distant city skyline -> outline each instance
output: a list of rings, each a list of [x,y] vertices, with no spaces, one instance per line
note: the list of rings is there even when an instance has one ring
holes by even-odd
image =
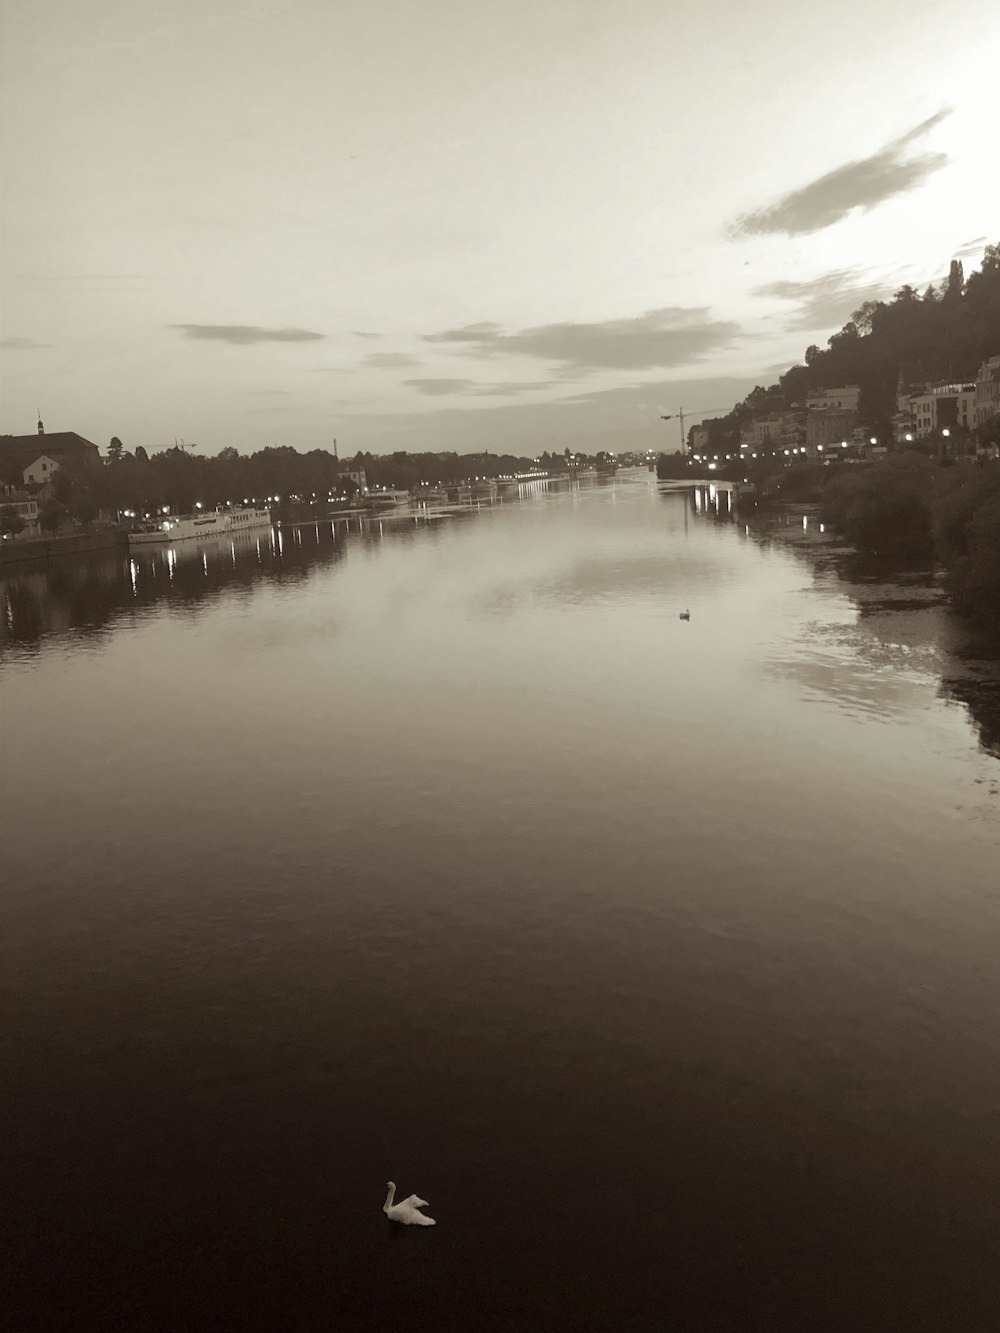
[[[4,10],[0,62],[4,127],[0,431],[30,433],[39,410],[47,429],[156,450],[182,438],[205,454],[277,444],[381,453],[402,449],[513,452],[679,447],[679,423],[659,419],[684,407],[687,425],[720,412],[824,342],[863,301],[944,278],[953,257],[974,268],[996,230],[993,83],[1000,42],[991,1],[964,0],[943,25],[927,3],[846,1],[833,24],[770,0],[757,8],[558,0],[544,7],[503,0],[486,10],[442,0],[423,5],[220,0],[208,13],[194,0],[109,0],[99,6],[38,0]]]

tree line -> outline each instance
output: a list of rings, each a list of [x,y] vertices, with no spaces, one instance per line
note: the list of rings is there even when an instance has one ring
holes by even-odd
[[[821,517],[841,530],[860,552],[892,561],[935,560],[944,568],[946,589],[957,612],[971,619],[1000,630],[1000,461],[980,467],[941,467],[918,453],[907,451],[870,467],[843,469],[822,489]]]
[[[112,438],[102,467],[63,465],[54,475],[49,496],[40,506],[40,522],[49,531],[70,520],[87,525],[103,510],[114,517],[125,513],[152,514],[166,507],[173,513],[190,513],[197,504],[210,509],[222,505],[256,502],[265,505],[270,497],[313,499],[352,498],[358,484],[348,473],[364,470],[369,487],[390,486],[409,490],[424,484],[448,484],[477,477],[497,478],[539,466],[552,470],[566,465],[565,456],[544,454],[540,461],[508,454],[407,453],[401,450],[383,458],[364,451],[343,459],[321,448],[302,453],[289,446],[271,446],[247,455],[229,446],[213,457],[202,457],[192,447],[176,446],[149,455],[141,445],[129,451],[118,436]],[[0,523],[8,531],[18,531],[22,525],[12,510],[5,516],[0,510]]]

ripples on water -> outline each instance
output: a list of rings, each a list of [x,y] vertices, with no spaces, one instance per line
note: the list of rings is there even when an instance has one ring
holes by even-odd
[[[723,498],[661,489],[642,476],[473,511],[298,527],[258,543],[4,571],[1,683],[5,825],[0,1028],[11,1112],[3,1220],[13,1327],[381,1328],[392,1319],[431,1329],[995,1328],[999,1101],[996,1086],[1000,812],[996,665],[969,657],[932,576],[866,570],[800,515],[743,527],[728,519]],[[434,1232],[391,1232],[380,1212],[386,1178],[431,1200]]]

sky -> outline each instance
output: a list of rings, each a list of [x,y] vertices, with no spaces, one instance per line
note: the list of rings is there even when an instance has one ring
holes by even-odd
[[[839,7],[652,0],[490,0],[117,0],[0,0],[1,231],[0,236],[0,431],[73,430],[104,447],[112,435],[152,451],[180,441],[206,455],[276,445],[385,453],[401,449],[513,452],[679,447],[679,408],[687,425],[721,411],[825,342],[864,300],[943,278],[955,256],[970,270],[1000,234],[1000,190],[995,173],[995,76],[1000,40],[994,0],[958,0],[945,11],[922,0],[843,0]]]

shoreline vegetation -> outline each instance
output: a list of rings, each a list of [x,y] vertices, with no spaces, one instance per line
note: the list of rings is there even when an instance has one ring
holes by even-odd
[[[740,505],[761,508],[787,504],[817,506],[820,521],[838,531],[861,554],[896,569],[919,563],[936,565],[944,572],[944,587],[954,612],[992,634],[1000,634],[1000,460],[977,465],[941,464],[908,450],[875,463],[829,469],[819,465],[800,464],[791,469],[766,494],[741,498]]]

